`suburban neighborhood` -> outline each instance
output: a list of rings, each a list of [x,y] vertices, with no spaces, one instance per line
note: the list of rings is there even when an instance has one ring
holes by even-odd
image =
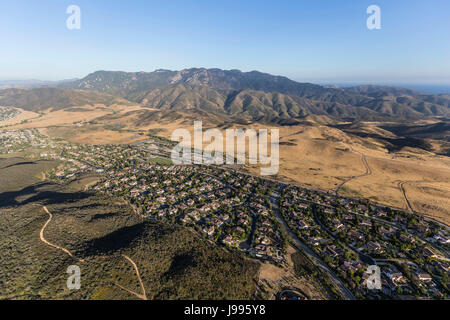
[[[250,258],[282,267],[286,264],[286,249],[289,243],[299,242],[308,248],[309,254],[321,260],[357,298],[397,299],[420,298],[448,298],[449,290],[450,261],[449,257],[450,239],[448,227],[432,220],[407,211],[382,206],[363,199],[352,199],[321,191],[261,178],[229,168],[201,165],[172,165],[169,156],[170,142],[154,138],[139,143],[127,145],[84,145],[52,140],[42,135],[36,129],[0,132],[0,152],[5,154],[22,151],[30,147],[34,150],[29,157],[61,161],[61,165],[46,173],[47,178],[59,183],[66,183],[85,174],[97,177],[87,186],[85,191],[96,192],[122,199],[131,205],[137,214],[148,219],[186,226],[212,242],[229,250],[239,250]],[[381,290],[369,290],[367,284],[369,275],[366,271],[370,265],[377,265],[381,271]]]

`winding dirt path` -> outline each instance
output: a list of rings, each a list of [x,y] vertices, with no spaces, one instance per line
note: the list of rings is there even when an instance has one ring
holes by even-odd
[[[362,162],[366,170],[363,174],[359,175],[353,176],[345,180],[338,185],[334,192],[337,195],[343,185],[349,182],[358,178],[359,178],[372,175],[372,170],[368,163],[365,155],[361,153],[360,152]]]
[[[47,226],[51,221],[53,217],[53,216],[47,208],[46,206],[43,206],[43,210],[49,215],[49,218],[40,231],[40,240],[46,244],[53,247],[63,251],[64,252],[74,259],[80,262],[84,262],[84,260],[76,257],[67,249],[54,244],[45,239],[44,234],[45,229]]]
[[[398,183],[398,187],[402,193],[403,196],[407,207],[407,209],[410,213],[414,213],[422,215],[424,218],[434,222],[445,228],[449,229],[449,225],[446,223],[436,219],[435,217],[424,212],[415,211],[412,204],[411,200],[408,198],[405,187],[408,183],[411,187],[411,185],[415,184],[415,186],[419,186],[420,183],[441,182],[447,183],[449,181],[445,180],[441,181],[419,180],[412,180],[408,181],[399,181]]]
[[[400,181],[398,184],[398,186],[402,192],[403,196],[407,206],[407,210],[408,209],[410,213],[414,213],[414,211],[408,198],[406,194],[406,191],[404,185],[409,182],[407,181]]]
[[[140,275],[138,268],[135,262],[129,257],[125,255],[121,255],[126,259],[132,264],[134,268],[139,281],[142,292],[142,294],[139,294],[131,290],[124,287],[117,283],[114,283],[122,289],[130,293],[143,300],[148,300],[143,282]]]
[[[64,252],[77,261],[83,263],[85,259],[80,259],[74,256],[68,249],[64,248],[52,243],[45,239],[44,234],[45,229],[52,220],[53,216],[46,206],[43,206],[43,210],[49,215],[49,218],[41,229],[40,232],[40,240],[46,244],[50,246],[60,250]],[[120,288],[130,293],[143,300],[148,300],[143,282],[139,272],[139,270],[135,262],[129,257],[125,255],[121,255],[132,264],[135,270],[140,286],[142,290],[142,294],[137,293],[131,290],[126,288],[115,282],[112,282]]]

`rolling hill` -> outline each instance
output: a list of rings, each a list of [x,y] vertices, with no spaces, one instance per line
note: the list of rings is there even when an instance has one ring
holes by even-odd
[[[138,72],[134,73],[105,71],[97,71],[79,80],[62,84],[61,88],[74,89],[93,90],[121,96],[126,99],[148,106],[161,109],[191,110],[198,109],[235,115],[239,114],[255,119],[301,118],[307,115],[327,115],[337,119],[354,120],[380,120],[394,117],[399,120],[433,117],[450,118],[450,100],[448,95],[427,95],[415,90],[375,85],[340,88],[336,87],[328,87],[307,83],[300,83],[281,76],[276,76],[256,71],[246,72],[231,70],[193,68],[179,71],[159,70],[152,72]]]
[[[256,71],[246,72],[231,70],[194,68],[178,71],[160,70],[146,72],[96,71],[82,79],[60,83],[57,88],[44,87],[27,90],[14,88],[0,91],[0,105],[19,107],[31,111],[40,111],[51,108],[55,110],[89,104],[137,103],[143,106],[155,109],[181,111],[195,114],[201,111],[217,115],[227,115],[236,119],[284,124],[296,123],[308,116],[314,115],[330,117],[335,120],[354,121],[403,121],[433,118],[450,119],[450,97],[446,95],[427,95],[415,90],[383,86],[330,87],[307,83],[300,83],[281,76],[276,76]]]
[[[16,107],[35,112],[41,111],[49,109],[54,110],[59,110],[78,106],[99,104],[110,105],[116,103],[125,104],[130,103],[123,99],[107,94],[93,91],[71,90],[66,90],[57,88],[45,87],[40,88],[28,89],[17,89],[19,88],[0,90],[0,105]]]

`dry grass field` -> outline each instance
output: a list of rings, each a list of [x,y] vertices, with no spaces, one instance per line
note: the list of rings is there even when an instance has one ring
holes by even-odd
[[[64,139],[76,143],[103,144],[118,144],[134,142],[144,138],[133,131],[125,130],[121,130],[117,127],[114,127],[115,122],[110,119],[121,119],[125,113],[143,109],[139,106],[112,105],[107,107],[102,105],[96,105],[94,106],[80,106],[64,110],[52,111],[47,111],[41,115],[31,112],[25,111],[17,117],[8,121],[1,123],[9,130],[19,129],[38,128],[40,132],[51,137]],[[24,122],[21,120],[28,120]]]
[[[276,179],[318,189],[333,191],[340,185],[339,194],[356,197],[363,197],[382,204],[408,209],[400,184],[403,183],[403,188],[414,210],[450,225],[450,158],[417,148],[405,147],[398,151],[389,151],[384,141],[368,137],[361,137],[326,125],[327,119],[311,117],[301,125],[277,127],[280,131],[280,169]],[[48,112],[40,117],[30,114],[27,123],[20,123],[19,119],[14,119],[16,124],[10,125],[7,129],[39,128],[42,133],[74,142],[99,144],[106,143],[129,143],[148,138],[146,133],[153,132],[168,139],[175,129],[186,128],[193,134],[193,119],[179,114],[175,117],[152,118],[146,121],[142,120],[143,114],[151,109],[135,106],[125,106],[115,105],[108,107],[98,106],[83,106],[64,111]],[[366,123],[363,130],[368,133],[375,133],[389,138],[393,136],[390,132],[379,128],[377,123]],[[228,127],[255,128],[270,128],[270,126],[259,124],[245,125],[230,125],[226,124],[219,127],[223,132]],[[217,126],[217,119],[201,116],[204,129]],[[250,173],[259,174],[260,170],[255,166],[246,166]]]
[[[368,198],[372,201],[386,205],[407,209],[405,198],[399,184],[404,181],[408,182],[405,187],[407,197],[413,204],[415,211],[450,225],[450,158],[415,148],[406,147],[396,152],[390,152],[382,141],[371,138],[363,138],[348,134],[338,129],[315,123],[285,127],[277,127],[280,131],[280,168],[277,179],[319,189],[333,191],[343,182],[353,177],[365,174],[367,169],[362,159],[363,154],[370,169],[370,174],[355,178],[347,182],[340,188],[339,193],[347,196]],[[172,131],[179,128],[187,128],[193,136],[193,123],[189,126],[181,121],[170,123],[153,123],[145,129],[161,129],[160,134],[168,139]],[[368,130],[390,137],[392,134],[375,126],[369,126]],[[259,174],[259,167],[253,166],[246,166],[252,174]],[[257,129],[268,127],[260,124],[255,124],[251,127]],[[210,127],[207,123],[204,128]]]
[[[83,127],[65,126],[60,127],[40,128],[40,132],[51,137],[60,138],[75,143],[98,144],[123,144],[135,142],[146,138],[134,132],[124,132],[106,129],[102,126],[87,126]]]
[[[11,129],[42,128],[54,126],[72,125],[78,123],[85,123],[107,115],[115,115],[120,116],[120,114],[126,111],[133,110],[141,107],[134,107],[117,105],[107,106],[99,105],[91,106],[87,105],[61,110],[53,111],[49,110],[41,114],[29,113],[25,110],[23,116],[28,115],[28,119],[22,119],[27,121],[23,122],[19,119],[21,115],[11,120],[11,123],[5,122],[2,125],[9,125]]]
[[[406,181],[405,190],[408,200],[413,203],[414,210],[450,225],[450,158],[443,156],[439,156],[419,149],[405,148],[401,152],[390,153],[377,141],[350,136],[340,130],[321,126],[299,127],[280,128],[280,142],[290,141],[290,145],[280,145],[280,164],[279,179],[285,180],[325,190],[335,190],[340,183],[354,176],[362,175],[367,171],[362,159],[363,154],[370,169],[370,174],[353,179],[344,184],[338,193],[343,195],[368,198],[376,202],[388,205],[407,209],[403,193],[399,184]],[[258,173],[257,168],[251,168],[251,172]]]
[[[32,119],[40,117],[40,114],[30,111],[15,108],[13,109],[17,109],[21,111],[22,112],[15,117],[1,122],[0,121],[0,126],[6,126],[15,125],[21,123],[25,121],[28,121]],[[8,107],[11,108],[13,107]]]
[[[378,203],[400,208],[408,209],[402,190],[398,184],[405,181],[405,192],[415,211],[450,225],[450,159],[421,149],[406,147],[396,152],[389,152],[384,143],[371,138],[363,138],[348,134],[338,129],[316,124],[285,127],[277,127],[280,131],[280,168],[276,179],[309,187],[330,191],[335,191],[340,184],[348,180],[339,190],[339,194],[354,197],[367,198]],[[168,138],[172,129],[183,127],[193,132],[192,127],[171,123],[163,133]],[[257,175],[260,171],[258,166],[245,166],[250,172]],[[370,169],[369,174],[365,175],[367,169],[362,159],[363,154]],[[251,126],[256,129],[267,127],[259,124]]]

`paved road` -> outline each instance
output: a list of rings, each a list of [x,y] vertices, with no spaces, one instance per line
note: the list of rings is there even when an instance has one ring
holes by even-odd
[[[363,253],[359,250],[348,244],[344,245],[353,251],[358,255],[360,261],[361,261],[370,265],[375,265],[376,263],[375,259],[368,255]],[[317,215],[317,207],[315,203],[313,206],[313,213],[315,222],[328,234],[334,239],[336,239],[335,235],[320,221]]]
[[[279,220],[287,234],[289,235],[294,242],[298,248],[302,249],[303,251],[313,263],[330,275],[330,278],[333,282],[340,290],[346,299],[351,300],[356,300],[356,298],[350,290],[344,285],[339,277],[330,269],[326,263],[321,260],[319,256],[301,241],[292,231],[277,211],[276,216],[278,220]]]
[[[290,228],[279,212],[278,207],[279,197],[278,201],[272,197],[270,197],[271,203],[277,207],[275,210],[273,210],[277,219],[281,224],[282,228],[290,237],[294,242],[298,248],[303,250],[303,251],[314,264],[329,274],[330,278],[334,284],[338,287],[341,293],[346,299],[351,300],[356,300],[356,298],[350,290],[346,287],[338,276],[330,269],[326,263],[322,261],[320,257],[312,250],[300,240],[294,232]]]
[[[356,298],[350,290],[346,287],[338,276],[330,269],[326,263],[321,260],[319,256],[300,240],[296,235],[289,227],[279,212],[278,208],[279,205],[279,197],[274,197],[270,196],[269,199],[273,206],[277,207],[277,209],[273,210],[278,221],[281,223],[282,227],[295,243],[298,248],[303,250],[312,262],[323,270],[330,275],[330,278],[333,282],[340,290],[344,297],[349,300],[356,300]],[[279,181],[271,180],[278,182],[281,186],[279,192],[280,195],[282,190],[287,184],[285,183],[280,183]],[[208,174],[207,175],[217,178],[219,177],[212,175]],[[232,185],[228,187],[234,188]]]
[[[419,267],[415,263],[409,260],[401,259],[376,259],[377,263],[377,265],[390,265],[390,262],[394,262],[403,263],[414,266],[415,267]]]

